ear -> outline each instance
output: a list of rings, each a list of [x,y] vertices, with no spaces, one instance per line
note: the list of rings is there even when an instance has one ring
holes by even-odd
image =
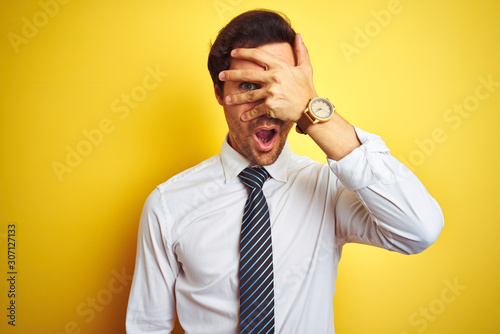
[[[223,105],[223,98],[222,93],[220,89],[217,84],[214,84],[214,90],[216,98],[218,102],[222,107]]]

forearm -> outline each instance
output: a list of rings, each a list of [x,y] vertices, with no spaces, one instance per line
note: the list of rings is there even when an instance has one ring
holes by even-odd
[[[327,123],[319,123],[309,126],[307,133],[325,153],[327,157],[333,160],[338,161],[345,157],[361,144],[352,125],[344,119],[335,111],[332,117]]]

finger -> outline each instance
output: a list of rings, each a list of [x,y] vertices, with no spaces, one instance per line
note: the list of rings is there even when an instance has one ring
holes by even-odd
[[[267,97],[264,89],[255,89],[257,90],[252,90],[242,93],[231,95],[227,95],[225,99],[226,104],[231,105],[243,104],[248,103],[255,102],[260,100],[264,100]]]
[[[252,109],[242,114],[240,118],[243,121],[249,121],[258,117],[268,114],[268,112],[263,102]]]
[[[222,81],[232,81],[253,82],[265,82],[267,79],[267,74],[265,71],[252,69],[244,69],[240,70],[227,70],[220,72],[218,77]]]
[[[295,49],[297,57],[297,66],[311,66],[310,61],[309,54],[307,49],[302,39],[301,33],[297,33],[295,37]]]
[[[263,50],[255,48],[239,48],[231,51],[231,56],[234,58],[243,59],[251,61],[257,64],[267,70],[268,69],[279,65],[283,62],[281,60],[269,53]]]

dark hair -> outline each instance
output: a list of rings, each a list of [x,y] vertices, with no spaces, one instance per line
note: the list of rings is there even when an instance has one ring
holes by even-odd
[[[218,79],[218,75],[221,71],[229,69],[231,58],[230,53],[234,48],[247,47],[252,48],[271,43],[286,42],[290,44],[294,51],[294,41],[296,33],[292,28],[289,19],[283,14],[268,10],[259,9],[245,12],[234,18],[223,28],[220,31],[215,41],[211,47],[208,59],[208,67],[213,83],[218,85],[222,93],[224,83]]]

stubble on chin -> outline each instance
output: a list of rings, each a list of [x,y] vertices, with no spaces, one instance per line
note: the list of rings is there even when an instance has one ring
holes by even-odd
[[[250,149],[248,151],[245,155],[250,162],[251,166],[267,166],[272,164],[276,161],[280,154],[284,146],[281,142],[276,144],[277,145],[271,151],[265,152],[262,151],[256,152]]]

